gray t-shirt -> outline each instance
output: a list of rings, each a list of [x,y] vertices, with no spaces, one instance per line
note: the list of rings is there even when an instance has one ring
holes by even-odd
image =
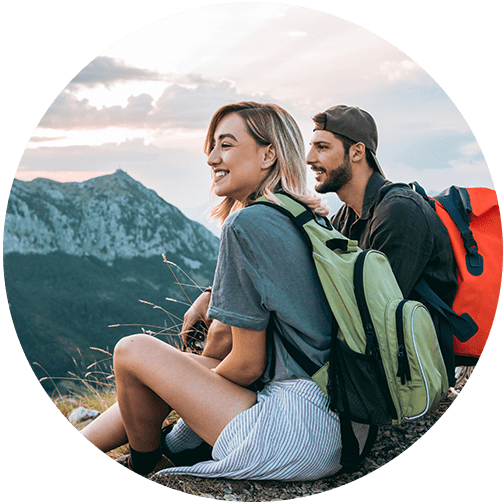
[[[309,377],[286,351],[279,338],[280,333],[303,352],[315,363],[321,366],[328,360],[331,334],[331,313],[307,245],[299,232],[289,218],[273,208],[262,205],[253,205],[231,214],[223,226],[219,256],[216,270],[208,316],[231,326],[260,331],[268,328],[267,349],[268,363],[260,381],[266,383],[271,380],[282,380]]]

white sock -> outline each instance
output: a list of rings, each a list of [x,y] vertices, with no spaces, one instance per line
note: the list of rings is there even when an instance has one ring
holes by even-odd
[[[167,449],[172,453],[178,453],[186,450],[195,448],[200,445],[203,441],[181,418],[166,436],[163,442]]]

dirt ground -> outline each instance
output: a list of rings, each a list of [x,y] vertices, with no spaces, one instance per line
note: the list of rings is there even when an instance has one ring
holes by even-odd
[[[451,393],[439,405],[437,409],[417,420],[395,427],[381,427],[375,444],[364,464],[363,468],[357,472],[339,475],[309,482],[294,482],[235,480],[223,479],[206,479],[189,476],[170,475],[170,476],[153,475],[150,479],[160,484],[189,494],[213,499],[248,502],[259,502],[275,500],[285,500],[320,493],[349,483],[381,467],[403,452],[428,431],[442,415],[457,396]],[[457,384],[456,389],[459,393],[468,378],[464,375]]]

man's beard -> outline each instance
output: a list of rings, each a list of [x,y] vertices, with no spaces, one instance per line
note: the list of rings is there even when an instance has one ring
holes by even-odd
[[[344,186],[351,181],[353,175],[348,153],[344,157],[343,163],[330,173],[327,179],[319,185],[316,189],[317,192],[323,194],[330,192],[337,192]]]

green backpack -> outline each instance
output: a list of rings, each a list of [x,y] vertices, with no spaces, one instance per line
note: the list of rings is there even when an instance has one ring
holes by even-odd
[[[341,464],[347,470],[356,470],[374,442],[377,428],[373,428],[373,438],[361,455],[350,421],[375,426],[400,424],[404,421],[419,418],[437,405],[448,391],[448,378],[432,319],[426,307],[418,301],[404,300],[386,255],[376,250],[362,251],[354,240],[349,240],[333,228],[327,219],[313,213],[307,206],[284,193],[276,193],[280,206],[260,197],[255,203],[272,207],[291,218],[301,232],[312,253],[316,269],[334,317],[334,325],[330,361],[321,368],[313,363],[294,345],[283,338],[283,343],[290,354],[329,397],[331,408],[339,413],[342,429],[343,450]]]

